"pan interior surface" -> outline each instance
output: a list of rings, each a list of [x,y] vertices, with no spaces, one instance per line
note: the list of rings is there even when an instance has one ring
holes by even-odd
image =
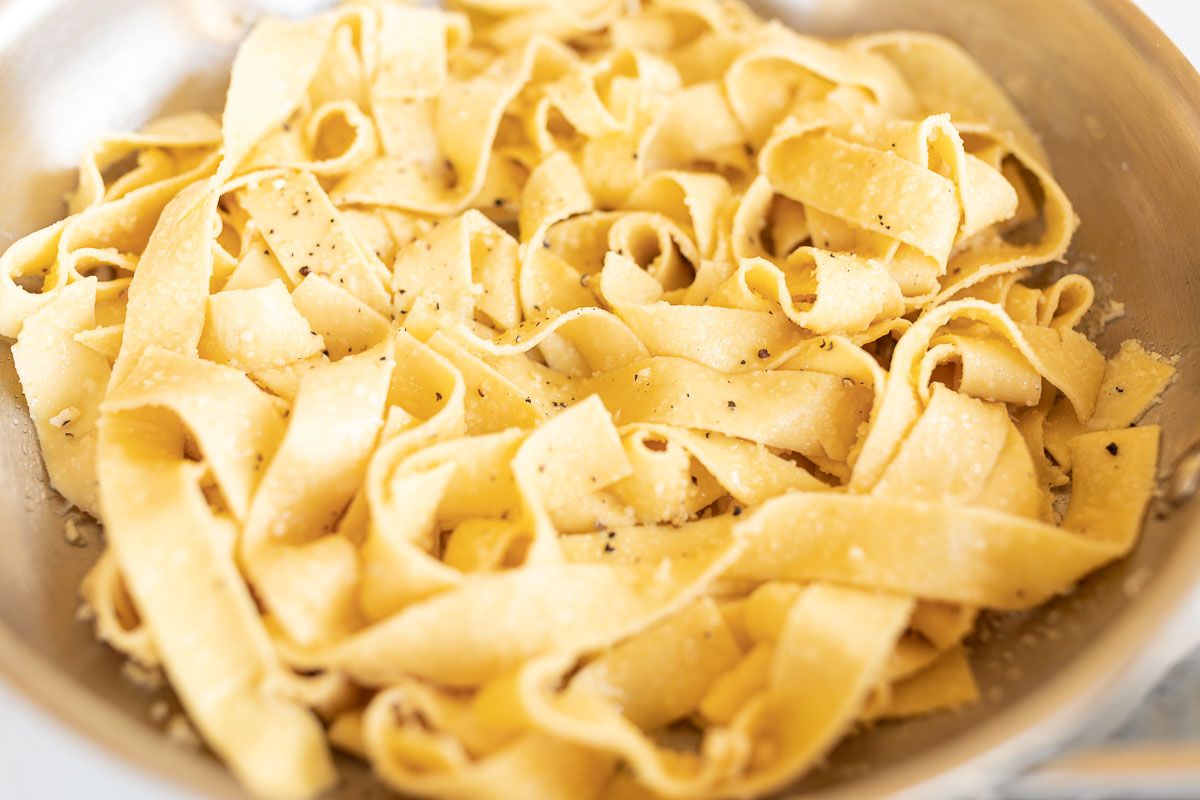
[[[1122,0],[982,0],[967,4],[925,0],[769,0],[755,5],[804,32],[828,35],[897,28],[932,30],[959,40],[1004,85],[1043,138],[1056,172],[1083,222],[1068,263],[1095,280],[1105,299],[1122,301],[1128,313],[1109,325],[1100,343],[1110,352],[1123,339],[1138,338],[1152,350],[1179,357],[1180,376],[1151,417],[1164,426],[1163,465],[1174,464],[1196,440],[1195,414],[1200,405],[1200,291],[1191,261],[1200,244],[1200,79],[1155,28]],[[868,797],[903,791],[919,797],[955,796],[1001,778],[1067,740],[1088,717],[1115,725],[1118,707],[1129,702],[1191,644],[1182,621],[1197,604],[1192,583],[1200,562],[1196,511],[1186,506],[1165,517],[1152,516],[1134,556],[1092,577],[1076,591],[1033,613],[992,618],[973,642],[973,661],[984,689],[984,702],[961,713],[880,726],[847,742],[803,786],[820,797]],[[89,141],[108,131],[134,128],[158,113],[196,107],[218,110],[242,17],[224,4],[62,0],[43,4],[0,3],[0,106],[5,112],[0,169],[7,190],[0,199],[0,246],[61,216],[77,159]],[[137,764],[209,797],[242,797],[217,762],[169,745],[150,721],[146,710],[159,696],[127,681],[118,655],[96,643],[88,625],[76,621],[78,581],[101,550],[94,531],[85,549],[65,542],[62,500],[49,491],[7,344],[0,353],[0,518],[8,534],[6,554],[0,565],[0,674],[65,721]],[[365,769],[350,767],[339,797],[370,797]]]

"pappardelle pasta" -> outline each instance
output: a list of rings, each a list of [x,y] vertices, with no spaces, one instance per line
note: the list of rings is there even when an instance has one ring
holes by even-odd
[[[308,21],[261,20],[238,51],[221,121],[196,112],[98,141],[84,156],[67,218],[14,243],[0,259],[0,313],[55,489],[104,524],[108,547],[83,585],[99,637],[145,667],[161,667],[203,739],[257,797],[312,798],[335,782],[331,746],[361,757],[396,791],[427,798],[752,798],[784,788],[821,761],[856,724],[956,708],[978,697],[964,645],[981,611],[1033,609],[1133,548],[1155,482],[1159,429],[1135,424],[1173,378],[1171,363],[1131,341],[1107,359],[1078,328],[1095,295],[1086,277],[1034,269],[1064,258],[1077,221],[1038,141],[1011,102],[962,49],[934,35],[889,32],[833,42],[802,36],[732,0],[457,0],[446,11],[381,0],[353,0]]]

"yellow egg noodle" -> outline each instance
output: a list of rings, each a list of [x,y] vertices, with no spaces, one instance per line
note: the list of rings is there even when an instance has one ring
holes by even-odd
[[[85,154],[68,218],[13,244],[0,260],[0,314],[55,488],[104,524],[109,546],[83,587],[101,638],[145,666],[161,666],[202,737],[258,797],[312,798],[336,780],[329,744],[362,757],[397,791],[429,798],[745,798],[773,793],[817,765],[855,724],[958,707],[977,698],[964,644],[980,611],[1032,609],[1133,548],[1155,479],[1159,430],[1135,424],[1171,380],[1173,367],[1132,341],[1109,361],[1077,328],[1094,295],[1083,276],[1037,281],[1032,268],[1063,259],[1077,222],[1038,142],[1012,104],[961,49],[935,36],[894,32],[829,43],[800,35],[726,0],[458,0],[448,12],[378,0],[354,0],[309,21],[262,20],[238,52],[222,122],[191,113],[101,141]]]

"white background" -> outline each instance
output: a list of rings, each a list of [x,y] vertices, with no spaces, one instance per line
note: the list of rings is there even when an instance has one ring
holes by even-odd
[[[0,684],[0,796],[35,800],[161,800],[171,794],[168,788],[114,763],[93,745],[60,728],[22,698]],[[1197,7],[1195,0],[1140,0],[1139,5],[1168,33],[1195,64],[1200,64],[1200,28],[1196,27]]]
[[[1200,6],[1193,0],[1135,0],[1135,4],[1141,7],[1163,30],[1167,32],[1179,47],[1195,64],[1200,65],[1200,29],[1196,24],[1200,19]]]

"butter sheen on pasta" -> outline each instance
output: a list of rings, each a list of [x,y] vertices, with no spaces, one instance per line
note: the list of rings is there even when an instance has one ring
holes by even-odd
[[[335,783],[331,746],[359,755],[395,790],[426,798],[741,798],[767,795],[803,777],[858,723],[954,709],[978,698],[964,643],[980,611],[1033,609],[1133,548],[1155,480],[1159,429],[1135,424],[1171,380],[1174,368],[1133,341],[1108,359],[1077,329],[1095,294],[1085,276],[1033,281],[1034,268],[1064,258],[1077,220],[1034,133],[984,71],[954,44],[928,34],[896,33],[821,42],[717,0],[458,0],[447,12],[379,0],[352,1],[308,21],[262,20],[239,49],[222,118],[185,113],[98,142],[84,154],[68,217],[13,244],[0,258],[0,313],[55,489],[105,525],[108,547],[82,587],[102,639],[145,666],[162,668],[203,739],[257,797],[312,798]],[[1052,501],[1069,487],[1070,508],[1058,515]]]

